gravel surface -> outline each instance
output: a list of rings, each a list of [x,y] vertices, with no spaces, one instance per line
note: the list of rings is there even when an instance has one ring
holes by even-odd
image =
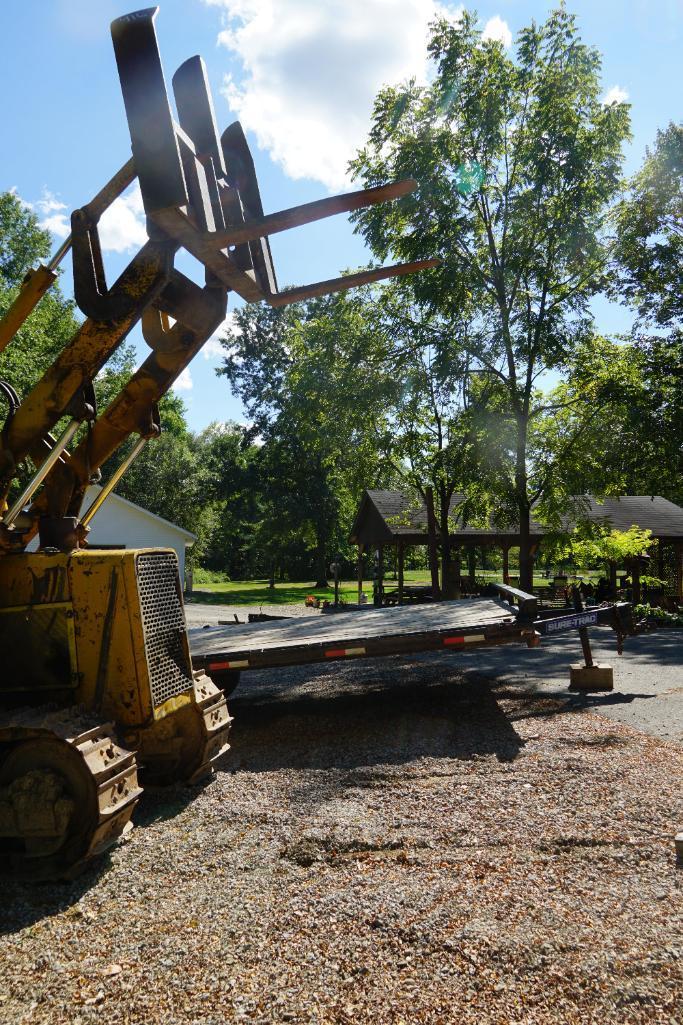
[[[681,820],[680,791],[683,750],[551,695],[461,672],[455,659],[421,656],[254,673],[249,686],[230,701],[235,720],[232,750],[209,786],[147,794],[129,840],[101,866],[72,884],[48,887],[4,886],[0,1023],[222,1025],[226,1022],[405,1023],[678,1023],[683,995],[682,874],[675,869],[672,836]]]
[[[594,660],[613,666],[614,673],[614,692],[607,694],[598,694],[584,698],[585,703],[602,714],[664,739],[683,743],[683,629],[663,629],[626,638],[623,656],[617,655],[615,634],[609,627],[589,630]],[[489,677],[515,684],[540,694],[567,698],[568,664],[582,662],[580,644],[575,633],[569,632],[553,638],[544,638],[540,646],[530,651],[519,644],[459,654],[458,667],[477,671]]]

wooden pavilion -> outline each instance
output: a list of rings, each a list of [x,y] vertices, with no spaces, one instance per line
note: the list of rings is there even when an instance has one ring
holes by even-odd
[[[402,605],[404,598],[404,557],[406,548],[429,544],[427,508],[422,501],[396,490],[365,490],[348,539],[358,547],[358,585],[359,601],[363,585],[362,557],[365,551],[378,551],[378,570],[380,583],[383,577],[384,553],[387,547],[395,548],[398,576],[398,602]],[[653,575],[671,578],[677,598],[683,600],[683,509],[661,496],[625,496],[600,500],[586,495],[582,500],[584,507],[582,518],[605,523],[614,529],[627,530],[633,525],[650,530],[656,543]],[[452,529],[451,538],[454,548],[464,549],[471,557],[476,547],[493,547],[502,551],[504,581],[509,582],[509,551],[521,543],[517,527],[476,527],[461,523]],[[532,553],[536,552],[548,530],[532,519],[531,528]],[[458,524],[458,509],[465,497],[457,494],[452,497],[449,513],[450,519]],[[611,583],[616,586],[616,564],[611,566]],[[632,569],[635,584],[641,568],[635,564]],[[566,529],[572,529],[572,519],[567,516]],[[436,539],[438,543],[440,533],[436,524]]]

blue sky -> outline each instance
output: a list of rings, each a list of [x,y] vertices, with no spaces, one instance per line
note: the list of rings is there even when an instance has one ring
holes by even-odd
[[[424,78],[426,27],[438,6],[455,13],[458,6],[432,0],[161,0],[157,28],[167,80],[182,61],[198,52],[206,59],[220,130],[238,116],[249,132],[266,213],[346,189],[345,166],[367,131],[372,100],[379,86],[413,75]],[[3,158],[0,173],[0,190],[15,188],[54,232],[57,243],[71,210],[87,201],[129,156],[130,144],[109,32],[110,20],[137,8],[124,0],[3,0],[0,46]],[[683,0],[579,0],[566,6],[578,16],[583,39],[602,51],[604,93],[627,98],[632,105],[633,141],[626,150],[626,172],[637,169],[658,128],[680,118]],[[344,217],[274,237],[272,245],[280,285],[301,284],[337,275],[341,269],[362,265],[369,256]],[[213,420],[244,419],[240,404],[214,370],[219,361],[218,345],[209,343],[179,383],[192,429],[200,430]],[[144,235],[139,198],[134,191],[118,203],[103,231],[109,280],[115,279]],[[531,19],[543,20],[551,5],[533,0],[499,0],[476,5],[484,29],[506,43]],[[608,333],[627,329],[628,313],[601,301],[595,307],[599,328]],[[137,330],[131,337],[143,357],[145,348]],[[64,285],[68,287],[71,266],[65,261]],[[182,269],[193,274],[189,260]]]

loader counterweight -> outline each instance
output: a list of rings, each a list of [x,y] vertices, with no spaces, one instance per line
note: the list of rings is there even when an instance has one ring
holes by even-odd
[[[144,777],[153,782],[195,781],[210,772],[213,762],[226,751],[230,720],[223,694],[204,675],[192,671],[175,551],[169,550],[77,550],[67,553],[24,553],[0,559],[0,645],[5,655],[0,697],[10,709],[0,731],[0,867],[9,865],[20,874],[37,877],[67,874],[116,841],[127,826],[141,791],[137,781],[138,759]]]

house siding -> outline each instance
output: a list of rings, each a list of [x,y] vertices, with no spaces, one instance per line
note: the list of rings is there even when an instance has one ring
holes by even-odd
[[[181,582],[185,582],[185,563],[186,547],[194,542],[194,535],[121,498],[115,494],[110,494],[91,521],[88,542],[91,546],[123,547],[128,549],[143,548],[171,548],[177,553]],[[87,509],[101,489],[92,485],[87,492],[82,506],[83,512]],[[38,542],[35,538],[28,550],[35,550]]]

